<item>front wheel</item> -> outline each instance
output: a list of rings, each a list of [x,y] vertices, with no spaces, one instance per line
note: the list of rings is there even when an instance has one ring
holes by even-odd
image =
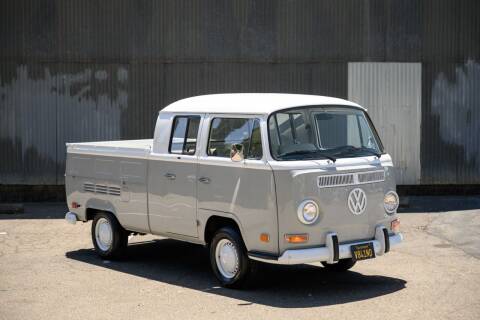
[[[356,261],[351,258],[347,258],[349,259],[342,259],[338,261],[339,262],[333,264],[329,264],[325,262],[321,262],[324,268],[329,271],[340,272],[344,272],[348,270],[353,267],[356,263]]]
[[[93,243],[96,251],[102,258],[112,259],[119,258],[123,255],[128,243],[128,233],[119,223],[113,214],[105,212],[101,212],[96,215],[93,221],[91,230]]]
[[[248,258],[247,251],[239,233],[234,229],[229,227],[225,227],[218,230],[214,236],[210,244],[210,260],[213,271],[215,275],[220,282],[222,286],[230,288],[239,288],[245,286],[256,268],[256,263]]]

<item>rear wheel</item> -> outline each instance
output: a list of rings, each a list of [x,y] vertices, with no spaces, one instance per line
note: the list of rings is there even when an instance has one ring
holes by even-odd
[[[101,257],[110,259],[119,258],[123,255],[128,243],[128,233],[119,223],[113,214],[105,212],[101,212],[96,215],[93,221],[91,231],[93,243],[96,251]]]
[[[234,229],[230,227],[225,227],[218,230],[215,234],[210,244],[210,259],[212,268],[215,275],[220,282],[222,286],[230,288],[239,288],[245,286],[256,268],[256,263],[248,258],[247,251],[239,233]]]
[[[348,270],[353,267],[356,263],[352,258],[347,258],[349,259],[342,259],[337,262],[338,263],[333,264],[329,264],[325,262],[321,262],[324,268],[329,271],[338,272],[344,272]]]

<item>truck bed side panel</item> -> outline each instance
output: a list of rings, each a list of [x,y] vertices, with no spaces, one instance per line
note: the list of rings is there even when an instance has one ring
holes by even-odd
[[[142,232],[150,232],[148,224],[147,209],[147,189],[146,185],[147,169],[147,158],[131,157],[119,155],[107,157],[103,151],[98,154],[92,152],[88,153],[85,151],[77,153],[74,151],[67,154],[66,188],[67,200],[71,210],[82,220],[86,220],[86,209],[96,209],[110,211],[116,215],[121,225],[128,230]],[[82,206],[77,209],[71,208],[71,204],[74,200]]]

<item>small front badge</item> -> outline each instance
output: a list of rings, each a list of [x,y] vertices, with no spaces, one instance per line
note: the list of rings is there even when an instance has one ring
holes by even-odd
[[[349,194],[347,201],[349,210],[350,210],[352,214],[357,215],[358,215],[362,214],[365,210],[367,206],[367,197],[364,191],[360,188],[354,188]]]

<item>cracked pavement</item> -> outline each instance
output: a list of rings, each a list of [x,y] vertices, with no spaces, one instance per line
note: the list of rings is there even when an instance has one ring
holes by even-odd
[[[480,209],[427,213],[410,212],[401,214],[402,231],[405,237],[404,244],[385,256],[358,263],[351,271],[344,274],[331,274],[322,269],[319,264],[296,266],[264,266],[256,287],[250,290],[238,291],[219,288],[211,272],[207,255],[204,247],[151,236],[135,236],[131,238],[127,258],[122,261],[102,261],[92,250],[90,235],[90,223],[70,225],[63,220],[64,206],[60,204],[27,205],[25,214],[0,215],[0,319],[146,319],[309,319],[330,318],[353,319],[480,319]]]

